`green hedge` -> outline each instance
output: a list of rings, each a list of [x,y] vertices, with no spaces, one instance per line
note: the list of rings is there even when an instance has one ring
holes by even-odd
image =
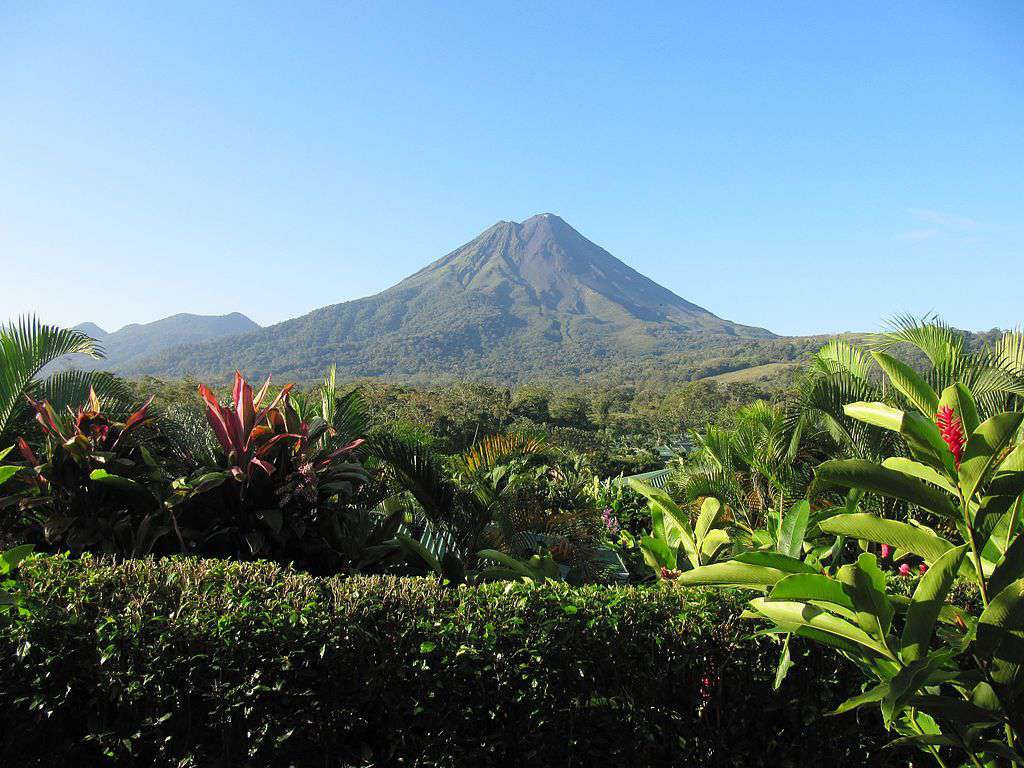
[[[491,766],[520,762],[544,766],[634,765],[717,766],[882,765],[895,754],[877,752],[886,739],[876,722],[818,716],[848,693],[854,676],[830,656],[807,650],[778,695],[770,689],[778,647],[768,639],[748,639],[752,624],[737,619],[739,602],[734,596],[670,588],[577,588],[503,583],[477,588],[445,589],[432,580],[387,578],[317,579],[268,564],[189,560],[135,561],[118,564],[41,557],[29,562],[20,573],[35,603],[33,617],[0,633],[4,765],[71,765],[256,766]]]

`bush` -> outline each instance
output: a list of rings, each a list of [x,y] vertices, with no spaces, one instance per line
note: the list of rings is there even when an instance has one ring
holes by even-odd
[[[20,574],[35,605],[26,621],[2,630],[2,755],[7,764],[132,765],[192,766],[501,765],[524,760],[536,765],[880,765],[881,726],[849,716],[825,720],[818,716],[849,693],[851,673],[828,654],[802,657],[777,695],[771,689],[778,646],[766,638],[747,639],[751,626],[737,619],[739,598],[696,589],[541,586],[513,583],[446,589],[433,580],[383,577],[320,579],[269,564],[181,559],[115,562],[51,557],[27,561]]]

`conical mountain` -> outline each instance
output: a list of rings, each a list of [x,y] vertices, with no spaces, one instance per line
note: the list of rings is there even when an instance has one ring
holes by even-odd
[[[684,299],[627,266],[553,214],[540,214],[520,223],[500,221],[469,242],[392,287],[376,295],[319,309],[305,316],[237,337],[174,349],[132,366],[127,373],[218,376],[239,368],[254,375],[272,372],[286,378],[314,378],[333,362],[346,377],[384,376],[409,380],[474,377],[506,381],[581,376],[599,372],[605,366],[652,356],[656,358],[773,337],[767,330],[733,324]]]

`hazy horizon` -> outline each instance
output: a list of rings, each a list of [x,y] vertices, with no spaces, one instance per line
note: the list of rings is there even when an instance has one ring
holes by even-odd
[[[789,335],[875,330],[895,313],[937,314],[959,328],[1018,327],[1024,244],[1024,4],[990,2],[965,6],[867,3],[843,8],[813,4],[591,7],[587,4],[423,7],[309,3],[280,9],[183,3],[172,7],[25,5],[0,9],[0,96],[8,119],[0,123],[0,268],[17,295],[6,295],[0,321],[30,312],[63,326],[92,321],[108,331],[177,314],[244,314],[264,326],[384,290],[495,224],[549,211],[650,279],[723,318]]]

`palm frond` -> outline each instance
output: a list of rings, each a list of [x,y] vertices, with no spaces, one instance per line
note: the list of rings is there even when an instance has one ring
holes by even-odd
[[[885,351],[901,344],[909,344],[917,348],[927,356],[933,366],[956,365],[957,360],[965,355],[964,340],[963,336],[936,316],[926,316],[920,320],[910,315],[897,315],[890,320],[890,329],[872,337],[872,347]]]
[[[538,454],[546,448],[546,442],[540,438],[517,433],[489,435],[479,440],[459,458],[460,468],[469,473],[473,473],[490,470],[513,459]]]
[[[80,331],[43,324],[33,315],[0,327],[0,436],[6,431],[16,410],[21,406],[25,393],[30,390],[37,375],[48,364],[64,356],[72,354],[84,354],[96,358],[103,357],[103,351],[96,341]]]
[[[843,340],[836,339],[828,342],[811,358],[811,368],[812,372],[828,375],[844,373],[858,380],[864,381],[868,379],[875,364],[873,360],[866,351]]]
[[[484,527],[490,522],[489,512],[475,496],[463,492],[450,481],[439,458],[428,448],[421,444],[403,441],[389,435],[373,438],[370,444],[371,453],[393,470],[400,485],[414,497],[422,509],[425,517],[437,529],[451,536],[456,542],[463,558],[468,558]]]

